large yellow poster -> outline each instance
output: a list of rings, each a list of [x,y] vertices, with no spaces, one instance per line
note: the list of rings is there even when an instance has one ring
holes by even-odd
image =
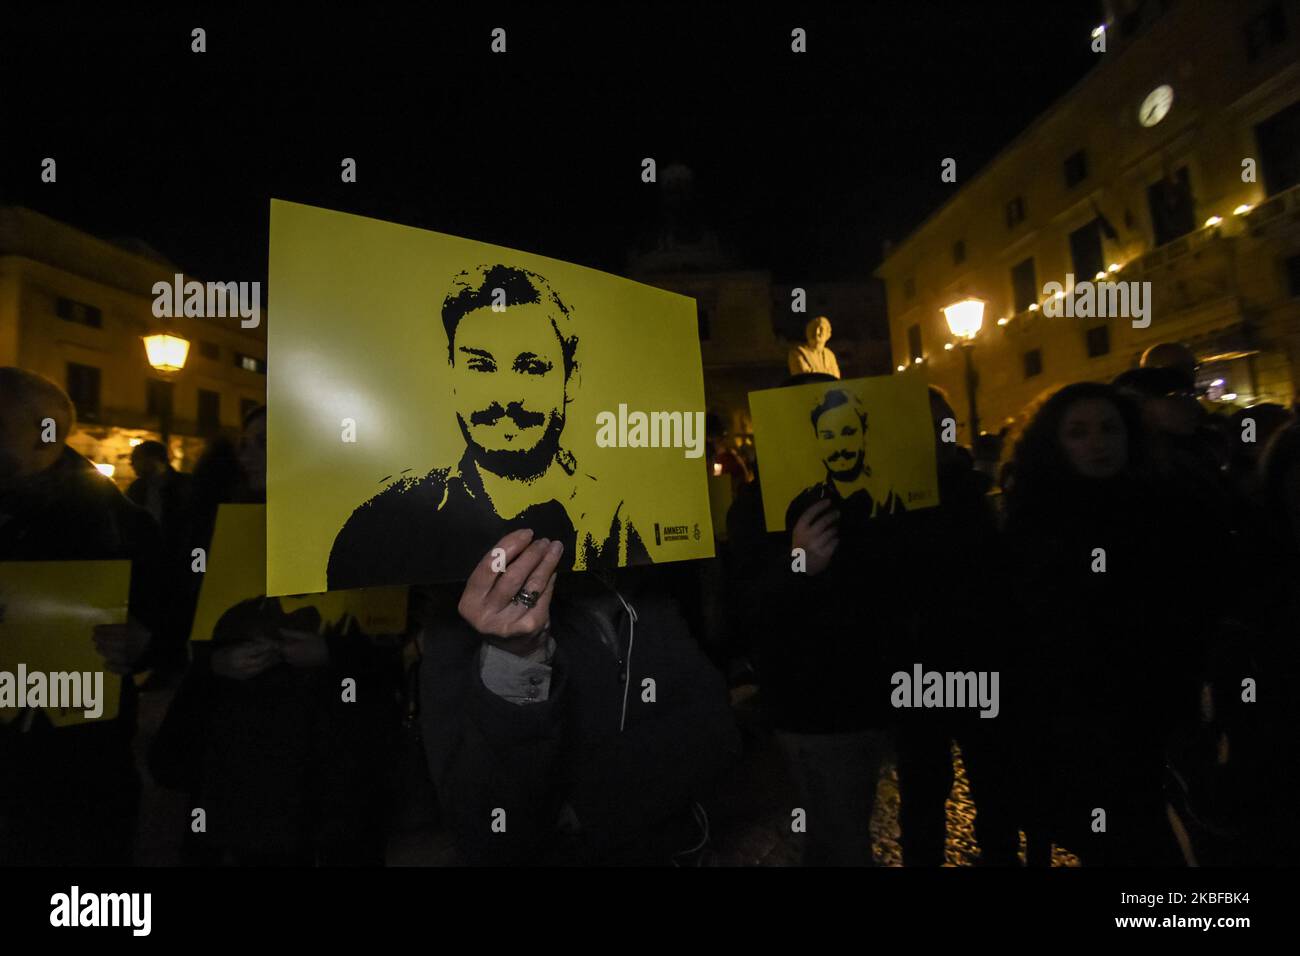
[[[40,707],[53,725],[63,727],[99,720],[111,720],[117,716],[121,690],[121,677],[108,671],[92,640],[96,625],[126,623],[131,569],[129,560],[0,562],[0,722],[11,723],[25,709]]]
[[[824,496],[840,502],[851,500],[865,516],[876,517],[935,506],[939,501],[934,432],[926,386],[917,376],[901,375],[826,382],[749,393],[761,477],[767,530],[786,530],[811,505]]]
[[[271,206],[268,329],[268,594],[298,593],[378,585],[463,579],[506,532],[523,526],[566,545],[562,568],[672,561],[713,555],[707,476],[703,385],[695,303],[687,298],[555,259],[375,220],[277,200]]]
[[[210,641],[221,618],[239,604],[265,595],[266,535],[266,506],[254,504],[222,504],[219,509],[191,633],[191,641]],[[406,630],[407,587],[387,587],[278,597],[279,612],[286,617],[304,608],[315,608],[319,627],[325,630],[344,627],[346,615],[354,619],[361,633],[372,635],[400,634]]]

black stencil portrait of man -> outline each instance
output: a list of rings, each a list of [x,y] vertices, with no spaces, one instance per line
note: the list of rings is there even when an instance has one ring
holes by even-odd
[[[327,573],[329,590],[391,584],[463,579],[505,534],[520,527],[564,544],[563,569],[646,563],[652,561],[615,488],[580,471],[578,460],[563,444],[567,407],[579,382],[579,341],[570,309],[542,275],[521,268],[495,263],[457,274],[442,305],[441,318],[447,337],[454,411],[466,448],[456,465],[435,468],[421,477],[402,478],[356,508],[337,535],[330,554]]]
[[[801,491],[792,501],[786,512],[786,528],[793,528],[801,515],[820,498],[830,498],[850,521],[900,513],[906,510],[902,500],[879,475],[873,474],[867,451],[868,415],[857,395],[844,389],[832,389],[825,392],[811,413],[811,421],[825,475],[822,481]]]

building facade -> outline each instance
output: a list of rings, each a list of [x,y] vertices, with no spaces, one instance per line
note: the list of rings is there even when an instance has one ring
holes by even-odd
[[[974,367],[980,430],[997,432],[1044,390],[1077,380],[1105,381],[1136,364],[1144,349],[1159,342],[1185,342],[1199,357],[1198,380],[1213,401],[1292,403],[1300,376],[1300,4],[1290,0],[1115,0],[1103,26],[1105,48],[1090,73],[968,182],[958,177],[952,198],[888,254],[876,273],[885,283],[895,371],[921,375],[950,392],[965,441],[970,439],[967,357]],[[1149,294],[1147,315],[1114,316],[1048,316],[1050,311],[1084,312],[1085,283],[1114,282]],[[941,309],[969,296],[984,301],[983,326],[968,344],[956,341]]]
[[[836,354],[843,378],[887,374],[890,358],[882,288],[876,280],[810,282],[800,286],[776,283],[766,270],[746,269],[719,255],[712,241],[700,246],[676,246],[633,257],[629,267],[629,278],[695,299],[707,409],[740,444],[752,441],[752,425],[748,405],[748,392],[780,386],[787,376],[789,348],[804,341],[804,327],[812,317],[825,315],[831,321],[833,333],[829,346]],[[796,301],[803,311],[795,311]]]
[[[159,439],[166,429],[174,466],[190,468],[209,437],[236,430],[244,413],[265,401],[266,343],[264,311],[258,327],[243,329],[239,318],[154,318],[154,282],[172,283],[180,270],[142,243],[107,241],[22,207],[0,207],[0,363],[36,371],[65,387],[77,408],[78,426],[69,443],[124,485],[134,477],[129,464],[130,449],[144,439]],[[155,370],[147,359],[143,337],[160,331],[183,337],[191,344],[183,370],[165,374]]]

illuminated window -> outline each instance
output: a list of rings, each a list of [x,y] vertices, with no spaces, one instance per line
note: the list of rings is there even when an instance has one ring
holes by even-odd
[[[262,374],[266,374],[266,360],[241,353],[234,353],[234,364],[238,367],[251,372]]]

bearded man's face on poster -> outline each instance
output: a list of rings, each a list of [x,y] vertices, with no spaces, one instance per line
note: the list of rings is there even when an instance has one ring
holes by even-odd
[[[853,481],[862,473],[865,461],[865,430],[859,412],[850,404],[842,404],[822,411],[817,422],[817,435],[823,463],[834,478],[841,481]]]
[[[481,466],[503,476],[530,479],[542,475],[558,450],[565,419],[567,374],[561,341],[547,303],[525,303],[494,311],[489,307],[478,308],[464,315],[456,326],[452,346],[452,391],[457,420],[473,459]]]

